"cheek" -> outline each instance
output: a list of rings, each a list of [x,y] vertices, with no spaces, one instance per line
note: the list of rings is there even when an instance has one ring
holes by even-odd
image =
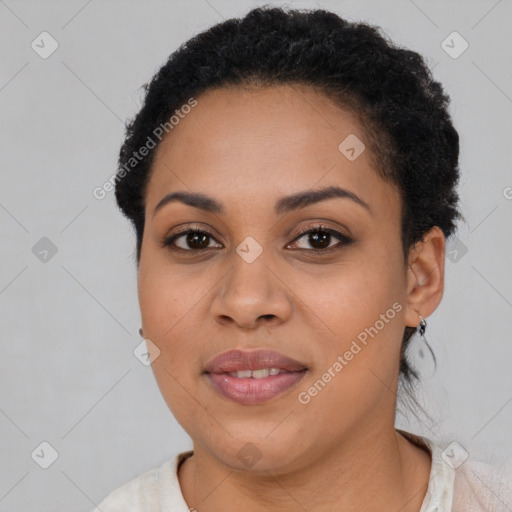
[[[170,274],[168,269],[161,267],[157,269],[154,265],[149,273],[141,266],[138,284],[139,301],[145,337],[151,340],[159,349],[159,354],[151,366],[157,384],[166,403],[182,427],[189,426],[195,415],[199,414],[197,401],[193,398],[197,393],[197,377],[201,371],[197,349],[198,310],[201,306],[201,298],[207,291],[206,285],[197,283],[182,272]]]
[[[316,315],[327,327],[327,337],[318,337],[319,348],[324,356],[320,358],[327,369],[336,361],[337,356],[346,354],[347,363],[352,367],[372,369],[380,374],[395,374],[404,326],[402,321],[405,310],[405,282],[400,258],[384,249],[379,252],[376,246],[361,252],[361,257],[345,266],[333,269],[330,275],[309,284],[306,301],[312,317]]]
[[[153,370],[166,400],[189,400],[191,396],[181,393],[180,384],[192,393],[197,383],[197,378],[202,372],[200,347],[205,345],[205,326],[208,320],[205,306],[210,299],[211,289],[215,280],[211,284],[208,280],[208,275],[199,275],[194,271],[187,269],[155,264],[151,266],[140,266],[138,284],[139,301],[145,337],[151,340],[160,350],[159,356],[153,363]]]
[[[328,336],[318,335],[315,339],[316,365],[310,379],[298,390],[304,400],[308,400],[308,404],[303,407],[309,418],[332,418],[328,425],[318,423],[318,427],[335,436],[340,429],[349,428],[356,417],[362,418],[376,410],[388,400],[393,406],[393,382],[398,376],[399,355],[403,330],[403,306],[400,294],[399,278],[388,265],[387,272],[370,265],[362,265],[363,270],[356,268],[334,274],[323,283],[322,292],[320,286],[310,289],[307,306],[329,326]]]
[[[207,291],[207,287],[203,284],[197,282],[183,269],[173,271],[170,265],[149,262],[145,263],[140,263],[138,279],[138,294],[142,320],[146,331],[162,342],[171,336],[179,325],[180,319],[184,318],[195,306]]]
[[[328,323],[332,322],[347,326],[339,334],[347,333],[349,328],[358,326],[364,328],[368,322],[374,323],[395,301],[403,302],[405,286],[402,273],[392,260],[387,260],[385,265],[379,263],[378,258],[362,259],[339,268],[334,267],[329,274],[310,282],[302,294],[311,305],[311,309]]]

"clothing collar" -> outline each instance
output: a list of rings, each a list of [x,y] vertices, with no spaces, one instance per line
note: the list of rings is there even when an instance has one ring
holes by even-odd
[[[445,460],[441,447],[431,440],[423,436],[416,435],[399,429],[395,429],[401,434],[413,443],[430,453],[432,461],[428,487],[422,506],[419,512],[450,512],[452,508],[454,489],[455,469]]]

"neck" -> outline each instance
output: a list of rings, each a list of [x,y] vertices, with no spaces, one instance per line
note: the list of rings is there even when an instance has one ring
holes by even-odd
[[[285,473],[266,472],[262,475],[236,471],[228,467],[199,447],[194,446],[194,455],[185,461],[180,469],[179,479],[184,498],[188,505],[201,512],[259,511],[263,510],[284,512],[302,510],[310,512],[331,512],[333,508],[347,512],[366,510],[416,512],[420,510],[428,486],[431,464],[430,455],[406,439],[393,428],[384,431],[380,430],[346,437],[337,449],[329,449],[328,453],[313,453],[301,468]]]

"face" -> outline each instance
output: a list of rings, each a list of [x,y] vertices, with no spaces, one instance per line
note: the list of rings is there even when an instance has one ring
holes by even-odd
[[[380,178],[371,163],[365,132],[353,114],[340,108],[320,93],[301,85],[254,90],[216,89],[197,96],[197,105],[176,125],[159,146],[147,190],[145,228],[137,278],[144,336],[155,345],[153,371],[166,403],[198,448],[233,468],[248,469],[241,455],[254,450],[260,470],[288,470],[308,465],[364,432],[377,434],[384,425],[393,427],[400,347],[406,321],[407,271],[402,256],[400,225],[401,204],[398,189]],[[300,363],[277,375],[223,374],[219,365],[216,374],[204,372],[213,358],[233,349],[252,353],[269,349]],[[155,209],[165,196],[177,192],[201,194],[211,199],[208,203],[175,198]],[[293,196],[323,189],[343,191],[335,194],[294,201]],[[252,369],[279,366],[279,360],[261,359]],[[359,155],[360,139],[367,148]],[[250,359],[238,357],[247,367]]]

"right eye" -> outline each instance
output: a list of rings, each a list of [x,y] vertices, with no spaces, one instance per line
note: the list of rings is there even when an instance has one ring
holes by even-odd
[[[212,234],[204,230],[193,228],[189,228],[164,238],[161,242],[161,247],[167,247],[172,250],[179,250],[191,252],[196,252],[212,248],[209,244],[211,240],[215,240]]]

